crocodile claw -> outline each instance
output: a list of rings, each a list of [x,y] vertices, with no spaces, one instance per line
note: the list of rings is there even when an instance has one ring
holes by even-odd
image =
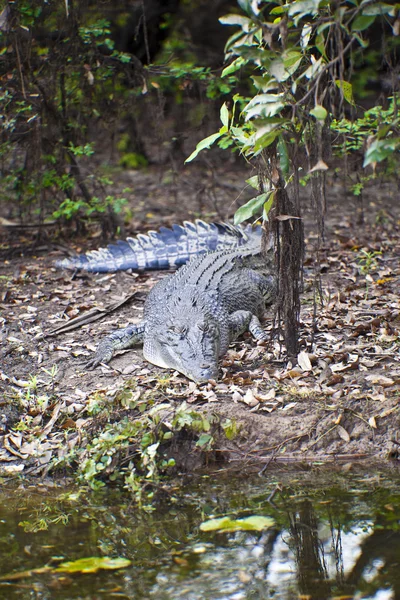
[[[114,354],[114,350],[108,340],[104,340],[99,346],[95,354],[85,365],[85,369],[93,369],[102,364],[108,364],[111,360]]]
[[[102,360],[95,356],[84,364],[84,369],[86,370],[90,370],[95,368],[101,364]]]

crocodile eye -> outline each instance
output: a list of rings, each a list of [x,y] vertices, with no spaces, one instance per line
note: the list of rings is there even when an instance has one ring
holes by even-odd
[[[186,333],[187,331],[187,327],[184,325],[178,326],[174,325],[170,325],[172,326],[168,327],[168,332],[172,333],[173,334],[179,334],[181,335]]]
[[[200,331],[208,332],[207,331],[209,330],[209,326],[206,322],[202,321],[200,321],[196,323],[197,327]]]

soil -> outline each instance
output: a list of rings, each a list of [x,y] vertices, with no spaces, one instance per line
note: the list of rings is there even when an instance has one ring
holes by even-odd
[[[32,471],[39,474],[48,468],[51,458],[88,439],[89,431],[99,427],[95,416],[88,416],[87,405],[102,395],[109,400],[114,420],[130,411],[116,400],[124,389],[134,390],[135,397],[150,396],[167,411],[184,403],[227,427],[230,418],[236,432],[230,441],[219,426],[213,455],[240,467],[255,463],[267,467],[273,461],[375,461],[397,457],[398,448],[400,371],[399,354],[400,303],[399,280],[400,223],[396,204],[398,191],[395,185],[376,181],[363,193],[364,216],[360,200],[348,193],[342,180],[332,180],[328,188],[329,213],[326,220],[325,237],[317,256],[317,233],[312,221],[312,211],[304,197],[307,245],[301,318],[301,348],[297,363],[287,363],[283,347],[276,338],[266,345],[257,345],[249,335],[234,344],[221,364],[221,380],[198,387],[179,374],[160,369],[144,361],[140,348],[119,353],[108,366],[89,371],[83,367],[101,338],[114,329],[139,320],[146,294],[164,273],[90,275],[65,272],[54,269],[54,261],[64,255],[52,239],[32,246],[32,230],[3,228],[1,250],[4,260],[0,265],[0,418],[0,466],[2,475]],[[133,216],[128,234],[203,216],[208,221],[227,218],[252,193],[242,187],[250,173],[226,164],[223,170],[212,172],[194,168],[173,176],[159,169],[125,173],[121,185],[131,184],[130,202]],[[184,440],[173,447],[179,464],[191,469],[203,461],[204,455]],[[100,233],[94,227],[84,239],[71,238],[63,244],[80,252],[100,246]],[[97,308],[100,318],[66,332],[53,332],[58,327]],[[126,299],[125,304],[112,311],[106,309]],[[272,330],[272,318],[265,323]]]

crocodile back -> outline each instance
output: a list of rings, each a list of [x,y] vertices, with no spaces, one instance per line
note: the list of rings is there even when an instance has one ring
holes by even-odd
[[[184,312],[191,307],[196,300],[202,297],[218,297],[224,303],[226,298],[227,303],[235,309],[234,304],[242,305],[242,296],[249,297],[246,287],[255,283],[259,300],[270,301],[267,297],[270,289],[276,287],[270,283],[275,276],[271,277],[275,272],[274,254],[271,237],[270,248],[265,257],[261,253],[260,244],[255,241],[242,248],[235,248],[211,252],[205,255],[196,256],[176,272],[157,283],[150,292],[145,303],[145,314],[153,313],[155,306],[158,313],[160,307],[174,307],[178,315],[180,310]],[[158,321],[163,319],[162,314],[156,317]]]

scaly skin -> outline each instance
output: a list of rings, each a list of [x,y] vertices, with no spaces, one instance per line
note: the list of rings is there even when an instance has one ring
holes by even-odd
[[[116,351],[130,347],[143,340],[145,359],[158,366],[177,370],[198,383],[218,378],[218,359],[227,352],[230,343],[248,329],[258,341],[266,338],[260,322],[266,306],[274,301],[276,293],[276,281],[272,251],[268,254],[268,260],[262,257],[259,250],[254,248],[217,251],[194,258],[174,274],[167,277],[155,285],[145,302],[143,322],[115,332],[101,342],[94,358],[89,363],[90,367],[109,362]]]
[[[117,330],[105,338],[98,346],[95,356],[86,363],[86,368],[95,368],[101,363],[106,364],[110,362],[116,350],[121,350],[133,347],[135,345],[143,342],[144,334],[144,326],[142,323],[137,325],[131,325],[126,328]]]
[[[226,223],[206,223],[197,219],[194,223],[184,222],[183,226],[175,225],[170,229],[163,227],[158,231],[149,231],[146,235],[140,234],[133,238],[129,237],[125,240],[119,240],[105,248],[101,248],[75,257],[62,259],[56,262],[56,267],[77,271],[82,270],[90,272],[113,272],[131,269],[138,270],[164,269],[175,268],[187,263],[193,257],[211,251],[242,247],[254,242],[259,243],[261,235],[261,227],[236,227]]]

